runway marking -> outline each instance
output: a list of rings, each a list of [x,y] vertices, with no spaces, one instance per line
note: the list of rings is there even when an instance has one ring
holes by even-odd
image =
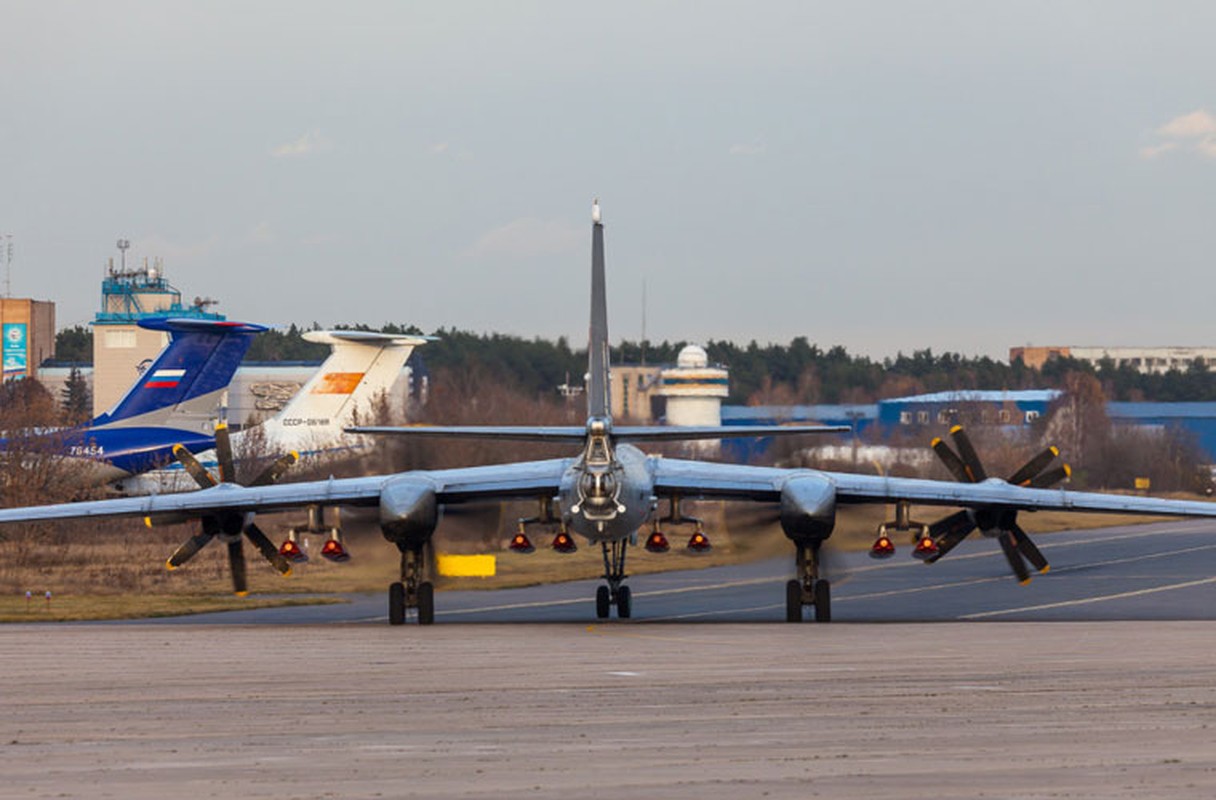
[[[641,673],[637,672],[627,671],[611,671],[606,673],[611,676],[620,677],[641,677]]]
[[[1203,579],[1102,596],[1098,596],[1018,608],[975,613],[960,616],[959,619],[977,619],[1019,613],[1095,603],[1140,596],[1216,583],[1216,577]]]
[[[835,603],[870,599],[972,586],[980,584],[1007,581],[1010,577],[1001,575],[938,583],[851,595],[840,595],[832,597]],[[1093,568],[1118,564],[1187,554],[1193,552],[1216,549],[1216,544],[1212,544],[1135,556],[1055,569],[1053,574],[1065,574]],[[754,607],[710,610],[652,618],[646,621],[667,621],[783,609],[783,604],[777,603]],[[1010,613],[1023,609],[1017,609],[1012,611],[985,612],[989,614]],[[958,618],[967,620],[972,615],[966,615]],[[1070,602],[1089,602],[1084,599]]]
[[[785,572],[779,575],[637,592],[632,596],[639,598],[675,595],[777,583],[789,577]],[[593,602],[590,597],[571,598],[496,604],[459,609],[436,610],[436,616],[458,616],[491,612],[578,605]],[[1006,580],[1008,576],[989,576],[980,578],[942,583],[931,583],[919,586],[853,595],[841,595],[833,598],[835,602],[870,599],[953,588]],[[1093,536],[1080,540],[1043,543],[1042,550],[1175,534],[1208,533],[1208,528],[1189,527],[1160,531],[1137,531],[1109,536]],[[1215,544],[1155,553],[1053,569],[1053,575],[1140,560],[1165,557],[1216,548]],[[664,621],[762,611],[783,608],[783,603],[736,609],[723,609],[651,618],[645,621]],[[854,574],[882,569],[924,567],[923,562],[912,560],[893,564],[885,563],[861,566],[848,570],[845,579],[836,581],[838,587]],[[1000,550],[952,555],[951,562],[1001,556]],[[384,619],[384,614],[358,621],[378,621]]]

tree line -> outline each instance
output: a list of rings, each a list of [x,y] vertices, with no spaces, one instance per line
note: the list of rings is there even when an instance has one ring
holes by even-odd
[[[1160,374],[1142,374],[1129,365],[1117,366],[1110,360],[1094,365],[1067,357],[1049,361],[1041,370],[1029,368],[1020,360],[1008,363],[987,357],[919,350],[881,359],[851,354],[841,345],[824,348],[798,336],[786,344],[737,343],[713,340],[704,345],[711,362],[730,369],[730,403],[764,405],[871,403],[886,398],[941,391],[1065,388],[1069,375],[1081,374],[1095,376],[1110,401],[1216,401],[1216,374],[1200,359],[1185,368]],[[415,351],[413,365],[422,369],[474,369],[495,381],[533,395],[552,393],[562,384],[581,385],[586,367],[586,348],[572,348],[565,336],[554,340],[441,328],[433,333],[437,340]],[[328,352],[327,346],[304,341],[303,333],[320,328],[315,322],[311,327],[294,326],[268,331],[256,337],[245,359],[252,362],[322,361]],[[612,348],[613,364],[673,364],[686,342],[622,342]],[[92,363],[92,331],[81,325],[58,332],[56,346],[57,360],[83,364]],[[419,335],[423,332],[414,325],[390,324],[375,328],[360,324],[338,328]]]

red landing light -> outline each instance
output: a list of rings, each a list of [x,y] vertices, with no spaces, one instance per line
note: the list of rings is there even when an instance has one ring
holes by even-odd
[[[320,552],[322,556],[334,562],[344,562],[350,560],[350,555],[338,539],[328,539]]]
[[[869,554],[871,558],[880,559],[889,558],[895,554],[895,547],[892,541],[886,536],[881,536],[876,540],[871,549]]]
[[[701,532],[697,532],[692,535],[688,542],[687,547],[690,551],[699,553],[703,552],[707,552],[712,549],[712,544],[706,535]]]
[[[509,549],[514,552],[525,554],[529,554],[534,552],[535,548],[526,535],[522,533],[518,533],[512,539],[509,545]]]
[[[577,551],[577,546],[572,537],[568,534],[563,532],[556,535],[551,546],[555,551],[565,554],[573,553]]]
[[[922,537],[917,543],[912,553],[913,557],[923,560],[928,558],[938,553],[938,547],[931,537]]]
[[[279,554],[292,563],[302,563],[308,561],[308,557],[296,541],[290,539],[283,542],[279,549]]]
[[[653,553],[664,553],[670,551],[670,545],[665,535],[658,531],[654,531],[649,536],[645,544],[646,551]]]

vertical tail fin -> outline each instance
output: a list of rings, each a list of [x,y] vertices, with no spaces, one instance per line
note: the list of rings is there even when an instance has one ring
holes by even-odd
[[[587,390],[588,414],[589,418],[605,418],[610,415],[609,396],[609,344],[607,322],[606,286],[603,229],[598,200],[593,203],[592,217],[593,223],[591,301],[588,357],[589,361]]]
[[[91,427],[161,426],[171,424],[175,427],[196,427],[193,422],[205,423],[214,419],[220,395],[225,391],[256,334],[266,330],[264,326],[237,322],[185,319],[146,319],[137,323],[143,328],[168,332],[171,340],[153,362],[112,409],[93,420]]]
[[[426,337],[353,331],[314,331],[303,334],[308,341],[329,344],[332,352],[318,370],[284,408],[264,424],[265,436],[278,447],[304,448],[339,437],[345,427],[370,420],[366,419],[378,397],[392,388],[414,348],[430,340]]]

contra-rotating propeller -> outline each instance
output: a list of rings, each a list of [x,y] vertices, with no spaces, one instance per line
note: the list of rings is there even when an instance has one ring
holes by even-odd
[[[1021,584],[1028,583],[1031,577],[1026,560],[1042,574],[1050,569],[1048,562],[1026,533],[1017,523],[1017,510],[1009,507],[990,506],[976,509],[965,509],[931,524],[929,532],[938,548],[935,554],[926,559],[927,563],[935,562],[955,547],[968,535],[977,528],[984,532],[999,531],[997,538],[1013,572]],[[939,437],[930,443],[934,451],[955,479],[965,483],[979,483],[989,478],[968,436],[961,426],[955,426],[949,432],[959,452],[953,450]],[[1067,478],[1071,473],[1067,464],[1048,469],[1060,452],[1054,447],[1049,447],[1034,457],[1009,477],[1008,483],[1020,487],[1048,488]]]
[[[227,543],[234,592],[241,597],[249,593],[242,535],[250,540],[266,560],[285,577],[291,573],[291,566],[265,534],[252,522],[252,514],[236,510],[219,508],[201,518],[201,530],[178,548],[167,561],[167,567],[171,570],[181,566],[195,555],[217,535]],[[235,483],[235,474],[232,446],[227,424],[220,421],[215,430],[216,452],[219,471],[218,481],[183,445],[175,445],[172,452],[182,466],[202,488],[211,488],[221,483]],[[299,458],[298,452],[292,451],[269,464],[248,486],[253,487],[274,484]]]

